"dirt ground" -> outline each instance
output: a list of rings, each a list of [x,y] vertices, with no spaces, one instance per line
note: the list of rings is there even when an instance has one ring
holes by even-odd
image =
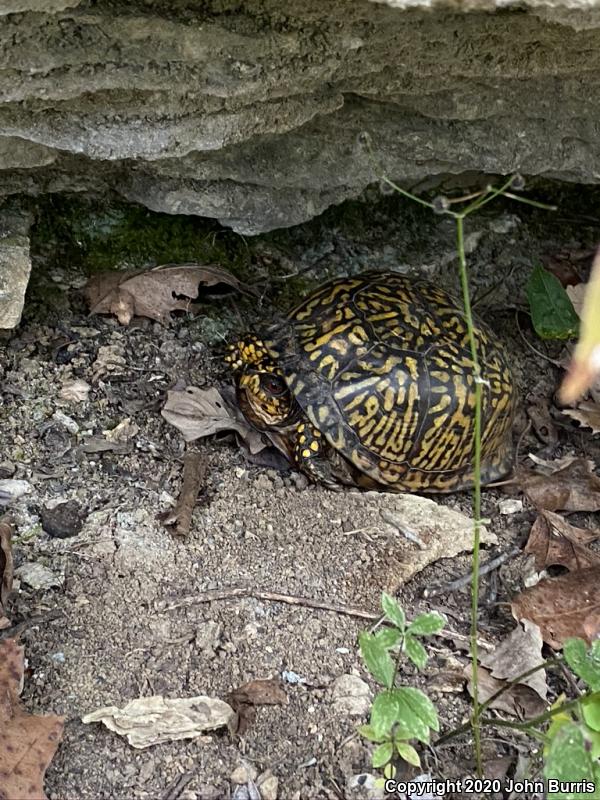
[[[243,586],[257,593],[276,592],[377,613],[381,589],[389,586],[391,563],[411,560],[411,544],[373,527],[373,516],[388,497],[310,487],[299,474],[251,464],[231,439],[200,444],[209,469],[188,539],[176,540],[156,518],[179,494],[184,443],[160,415],[166,391],[179,381],[206,388],[229,380],[221,359],[224,341],[248,326],[259,328],[299,290],[329,276],[376,267],[423,271],[456,288],[452,227],[447,220],[387,198],[351,206],[293,230],[239,245],[247,251],[243,278],[254,278],[264,289],[260,305],[230,296],[206,299],[201,317],[179,316],[169,328],[140,319],[125,328],[109,317],[88,316],[79,290],[89,270],[85,251],[65,250],[39,223],[32,283],[22,325],[0,339],[0,477],[28,480],[31,491],[13,503],[17,587],[11,611],[14,624],[22,622],[28,669],[23,698],[28,711],[66,715],[65,736],[45,779],[50,800],[145,798],[197,800],[252,797],[242,779],[255,779],[264,800],[371,797],[354,776],[370,772],[370,746],[355,735],[368,707],[361,683],[341,676],[359,677],[375,690],[358,653],[357,634],[371,623],[348,614],[249,596],[198,603],[203,592]],[[520,460],[532,452],[548,459],[572,452],[600,459],[598,439],[562,415],[551,403],[560,372],[542,355],[559,356],[561,348],[537,341],[523,312],[526,275],[541,255],[581,251],[597,241],[600,227],[578,212],[551,214],[503,202],[468,224],[467,238],[477,310],[510,349],[521,397],[515,440],[524,431],[529,407],[550,405],[550,434],[527,431],[520,442]],[[258,708],[256,720],[240,739],[223,732],[137,751],[100,724],[83,725],[81,716],[105,705],[121,706],[136,697],[155,694],[182,697],[204,694],[222,697],[247,680],[282,676],[289,704]],[[437,705],[443,732],[465,720],[470,708],[461,672],[466,663],[469,600],[466,588],[426,599],[423,592],[469,572],[468,555],[439,559],[399,589],[398,596],[409,617],[434,608],[448,615],[448,630],[431,640],[429,665],[419,674],[407,666],[400,678],[425,690]],[[493,644],[515,627],[507,604],[529,570],[527,560],[518,556],[482,580],[481,641]],[[524,542],[535,515],[530,506],[509,516],[498,513],[505,494],[496,489],[485,491],[483,512],[498,543],[484,552],[484,560]],[[463,776],[473,771],[469,738],[421,751],[425,770],[436,778]],[[496,734],[483,742],[490,773],[531,749],[527,740]],[[68,499],[81,532],[64,539],[52,535],[52,508]],[[98,439],[127,418],[138,428],[115,449],[98,450]],[[91,386],[88,399],[77,403],[58,397],[63,384],[78,377]],[[28,582],[32,564],[43,565],[55,585],[33,588]],[[464,493],[435,500],[469,515],[471,499]],[[578,523],[595,525],[581,514]]]

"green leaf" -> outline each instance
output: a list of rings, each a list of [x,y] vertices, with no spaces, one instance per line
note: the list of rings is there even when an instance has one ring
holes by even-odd
[[[420,758],[414,747],[407,743],[402,741],[396,741],[396,748],[400,757],[413,766],[420,768],[421,765]]]
[[[394,664],[387,650],[379,640],[374,636],[365,632],[359,633],[359,642],[361,653],[370,672],[377,681],[390,689],[394,679]]]
[[[438,633],[445,627],[447,620],[445,616],[434,611],[422,614],[416,617],[409,625],[407,631],[414,635],[430,635]]]
[[[411,635],[407,633],[405,637],[405,650],[408,657],[418,669],[422,669],[426,665],[428,658],[427,653],[423,645],[415,638]]]
[[[397,627],[387,627],[379,630],[374,634],[375,639],[386,649],[390,649],[398,644],[403,635],[403,634]]]
[[[393,743],[391,742],[386,742],[375,749],[372,758],[372,763],[373,767],[378,768],[382,767],[388,763],[391,759],[393,754]]]
[[[600,640],[596,639],[588,650],[586,644],[582,639],[574,638],[570,638],[565,641],[563,650],[565,659],[573,671],[594,691],[600,691]]]
[[[382,608],[387,618],[402,631],[405,629],[405,615],[403,611],[396,600],[383,591],[381,601]]]
[[[596,732],[600,732],[600,697],[596,696],[582,701],[582,714],[585,721],[589,728]]]
[[[533,326],[537,334],[543,339],[567,339],[577,335],[579,327],[579,319],[565,290],[556,276],[544,269],[541,265],[537,265],[530,276],[527,286],[527,295],[530,307]]]
[[[591,753],[587,750],[584,735],[580,725],[575,722],[571,722],[562,726],[549,745],[544,766],[544,776],[548,779],[555,779],[559,781],[572,782],[594,780],[594,762],[591,757]],[[548,800],[575,800],[575,798],[594,797],[590,793],[576,792],[554,792],[548,791],[547,796]]]
[[[377,735],[373,729],[370,725],[362,725],[358,727],[358,733],[371,742],[378,743],[382,741],[384,737]]]
[[[391,762],[384,767],[384,777],[388,779],[394,779],[396,774],[396,771],[394,766]]]
[[[398,721],[398,710],[393,690],[386,690],[377,694],[372,705],[370,721],[370,727],[376,737],[382,739],[391,734],[391,730],[394,723]]]
[[[436,731],[440,730],[437,713],[430,699],[421,691],[415,688],[409,687],[403,687],[393,690],[397,702],[403,711],[407,708],[407,712],[422,721],[423,724]],[[404,725],[405,717],[403,712],[399,719]]]

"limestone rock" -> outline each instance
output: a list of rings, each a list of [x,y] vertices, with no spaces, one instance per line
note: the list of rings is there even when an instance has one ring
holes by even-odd
[[[409,186],[429,176],[467,172],[542,175],[590,183],[598,182],[600,156],[595,143],[600,103],[600,16],[587,0],[469,0],[447,3],[436,0],[303,0],[283,6],[279,0],[210,0],[202,4],[156,0],[134,5],[118,0],[108,7],[85,0],[6,0],[0,8],[0,195],[71,191],[101,194],[113,191],[155,210],[213,217],[243,233],[251,234],[305,221],[344,199],[357,197],[374,178],[369,161],[356,144],[357,134],[368,129],[387,174]],[[466,13],[457,9],[502,9],[502,13]]]
[[[0,208],[0,329],[11,329],[19,323],[21,316],[25,294],[31,269],[28,234],[31,223],[31,217],[27,212],[11,207]]]

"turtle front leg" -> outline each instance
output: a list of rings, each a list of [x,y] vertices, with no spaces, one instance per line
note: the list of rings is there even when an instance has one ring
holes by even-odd
[[[325,454],[326,443],[320,431],[308,421],[301,421],[296,428],[296,435],[294,447],[294,458],[298,469],[308,477],[312,482],[323,484],[331,488],[340,488],[332,475],[331,465]]]

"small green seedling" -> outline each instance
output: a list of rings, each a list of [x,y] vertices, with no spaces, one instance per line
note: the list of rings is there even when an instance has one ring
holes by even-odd
[[[427,652],[418,638],[439,633],[447,623],[445,617],[437,612],[430,612],[419,615],[407,626],[405,613],[394,598],[383,592],[381,601],[385,619],[390,624],[374,633],[363,632],[359,636],[360,650],[367,667],[373,676],[384,688],[374,699],[369,724],[358,728],[361,735],[378,745],[373,754],[372,763],[374,768],[383,768],[385,777],[393,777],[393,759],[396,754],[411,765],[420,767],[420,758],[411,740],[429,743],[430,730],[439,731],[437,712],[428,697],[416,688],[395,686],[399,661],[405,655],[420,670],[427,663]]]

